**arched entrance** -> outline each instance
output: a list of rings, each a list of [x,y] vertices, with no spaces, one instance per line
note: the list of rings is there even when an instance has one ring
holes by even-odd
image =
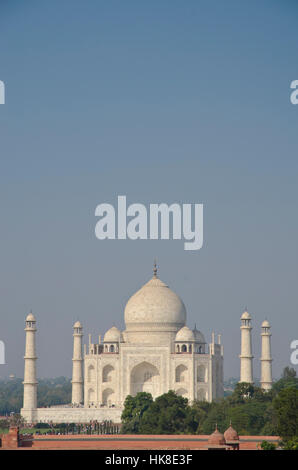
[[[110,389],[112,388],[108,388],[104,390],[102,394],[102,404],[105,406],[110,406],[114,404],[115,404],[115,397],[114,390]]]
[[[153,365],[149,363],[144,361],[133,368],[131,372],[131,381],[130,392],[133,397],[139,392],[145,392],[150,393],[155,398],[160,395],[160,375],[158,369]]]
[[[88,391],[88,403],[89,405],[94,404],[95,400],[95,393],[93,389],[91,387]]]

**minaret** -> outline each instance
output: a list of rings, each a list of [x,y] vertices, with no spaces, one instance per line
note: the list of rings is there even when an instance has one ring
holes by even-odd
[[[26,337],[25,354],[24,358],[25,362],[24,373],[24,379],[23,383],[24,387],[23,404],[23,412],[22,414],[27,421],[30,422],[34,421],[34,416],[33,410],[37,410],[37,391],[36,368],[36,362],[37,358],[36,353],[36,345],[35,334],[37,330],[36,327],[36,320],[34,316],[31,311],[26,319],[25,327]]]
[[[252,351],[251,334],[252,327],[251,324],[251,316],[246,310],[241,317],[241,344],[240,365],[240,382],[253,383],[253,369],[252,365],[253,359]]]
[[[264,390],[270,390],[272,387],[272,368],[271,345],[271,341],[270,324],[266,319],[262,324],[261,329],[261,340],[262,344],[261,359],[260,357],[261,363],[261,388]]]
[[[72,384],[72,404],[77,405],[83,403],[83,368],[82,347],[82,343],[83,329],[81,324],[78,320],[73,327],[74,331],[73,336],[74,337],[73,344],[73,360],[72,358],[73,363]]]

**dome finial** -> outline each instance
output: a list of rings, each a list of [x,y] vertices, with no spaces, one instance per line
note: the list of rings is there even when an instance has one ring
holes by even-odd
[[[157,277],[157,264],[156,259],[155,257],[154,262],[153,275],[156,279]]]

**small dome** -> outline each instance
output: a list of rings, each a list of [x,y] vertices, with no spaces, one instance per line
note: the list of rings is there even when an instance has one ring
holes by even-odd
[[[251,318],[250,314],[246,311],[244,312],[243,313],[241,317],[242,321],[244,319],[250,320]]]
[[[261,326],[264,327],[270,328],[270,325],[268,321],[266,320],[264,320]]]
[[[201,343],[206,343],[204,336],[200,331],[196,329],[196,326],[193,331],[194,337],[196,342]]]
[[[72,326],[75,328],[82,328],[82,323],[81,325],[80,321],[76,321],[74,325]]]
[[[120,342],[118,341],[122,339],[122,337],[120,330],[117,327],[113,326],[105,333],[103,341],[106,342]]]
[[[228,429],[225,431],[224,436],[225,440],[228,441],[238,441],[239,439],[239,437],[237,431],[230,425]]]
[[[32,313],[31,311],[26,318],[26,321],[36,321],[36,320],[33,314]]]
[[[194,334],[192,330],[186,326],[185,326],[179,330],[176,335],[175,341],[180,341],[178,342],[186,341],[186,342],[195,340]]]
[[[211,434],[208,440],[208,444],[215,446],[218,445],[224,445],[226,444],[224,435],[218,431],[217,426],[215,430],[212,434]]]

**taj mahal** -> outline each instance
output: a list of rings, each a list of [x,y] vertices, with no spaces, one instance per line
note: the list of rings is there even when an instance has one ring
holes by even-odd
[[[213,332],[210,344],[207,344],[203,333],[196,328],[192,329],[186,325],[186,311],[183,301],[157,276],[157,268],[155,263],[152,278],[128,300],[124,312],[125,330],[121,331],[114,325],[105,334],[102,342],[100,335],[97,343],[93,343],[90,334],[88,345],[83,344],[83,327],[79,320],[73,326],[73,346],[72,399],[70,404],[45,408],[38,408],[37,403],[36,352],[35,337],[37,329],[35,316],[31,313],[27,316],[25,330],[26,334],[24,384],[24,399],[21,414],[27,422],[70,422],[74,423],[109,420],[120,423],[125,399],[128,395],[134,396],[139,392],[148,392],[154,398],[171,390],[191,401],[198,400],[212,401],[223,397],[223,347],[220,334],[216,340]],[[241,372],[243,381],[252,382],[251,326],[249,313],[245,312],[242,316],[242,327]],[[271,381],[270,331],[268,321],[263,328],[265,349],[264,350],[264,387],[270,388]]]

